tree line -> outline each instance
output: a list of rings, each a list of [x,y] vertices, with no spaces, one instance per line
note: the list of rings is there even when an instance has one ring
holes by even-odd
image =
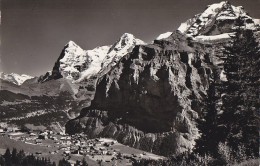
[[[17,151],[17,149],[13,148],[11,152],[9,148],[7,148],[4,154],[5,155],[0,155],[0,166],[56,166],[56,164],[55,162],[51,162],[49,158],[41,157],[37,157],[32,154],[27,155],[23,150]],[[58,166],[69,166],[71,165],[68,161],[63,158],[58,162]],[[87,162],[86,161],[84,157],[82,160],[82,161],[77,160],[75,166],[88,166]]]

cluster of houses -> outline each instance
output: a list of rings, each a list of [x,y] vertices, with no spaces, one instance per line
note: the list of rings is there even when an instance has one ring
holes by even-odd
[[[16,127],[6,127],[4,128],[0,127],[0,134],[9,133],[14,132],[12,133],[19,132],[22,130],[20,128]]]
[[[111,155],[116,155],[120,152],[117,150],[112,148],[111,145],[113,145],[117,142],[116,141],[108,139],[101,139],[103,138],[97,139],[99,138],[93,139],[86,139],[86,136],[82,134],[77,134],[77,135],[62,137],[61,138],[59,142],[60,146],[61,145],[59,150],[63,150],[64,151],[64,155],[68,155],[73,154],[87,156],[104,155],[108,155],[113,156]]]
[[[110,146],[113,145],[118,142],[117,141],[109,139],[100,138],[92,139],[87,139],[86,135],[82,133],[74,135],[67,135],[64,133],[57,133],[49,130],[41,131],[27,131],[25,132],[20,129],[16,127],[12,127],[14,128],[9,128],[1,129],[0,127],[0,135],[2,132],[2,135],[7,135],[10,139],[17,140],[21,141],[28,144],[38,144],[42,146],[45,140],[52,140],[54,144],[50,145],[46,145],[46,143],[44,143],[44,145],[48,146],[52,146],[54,145],[59,148],[56,150],[50,151],[51,154],[62,153],[63,153],[64,156],[68,156],[72,154],[77,155],[87,156],[104,155],[114,156],[118,155],[119,151],[115,149],[114,149]]]
[[[101,160],[105,158],[105,162],[111,162],[111,161],[125,158],[126,159],[134,159],[139,157],[133,153],[132,155],[126,154],[121,154],[119,150],[113,148],[117,141],[111,139],[101,138],[91,139],[87,139],[86,135],[82,133],[73,135],[68,135],[63,132],[58,133],[49,130],[39,131],[23,131],[15,126],[11,128],[0,128],[0,135],[7,135],[11,139],[18,140],[23,142],[27,144],[31,144],[50,147],[56,147],[54,148],[50,148],[50,154],[57,154],[57,153],[61,154],[65,157],[68,157],[68,159],[73,155],[80,156],[84,156],[82,157],[88,156],[94,160]],[[144,152],[141,156],[146,155]],[[41,155],[40,151],[37,155]]]

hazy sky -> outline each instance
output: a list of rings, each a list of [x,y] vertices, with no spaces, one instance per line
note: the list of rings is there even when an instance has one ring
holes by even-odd
[[[85,49],[92,49],[97,46],[108,45],[112,44],[125,32],[131,33],[146,42],[150,42],[160,34],[169,31],[174,31],[183,22],[197,14],[203,12],[207,5],[221,1],[211,0],[2,0],[1,9],[2,18],[1,33],[1,55],[0,70],[8,73],[15,72],[20,74],[39,75],[51,70],[61,51],[64,46],[68,41],[72,40]],[[244,6],[251,16],[256,18],[260,18],[260,0],[231,0],[230,2],[236,6]]]

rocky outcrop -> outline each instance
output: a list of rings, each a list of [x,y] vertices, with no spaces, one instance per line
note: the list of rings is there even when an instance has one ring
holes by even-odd
[[[159,154],[166,155],[173,153],[179,153],[185,151],[185,149],[179,147],[184,147],[193,143],[187,142],[186,139],[182,139],[187,135],[181,135],[176,132],[152,133],[147,133],[127,124],[119,124],[116,122],[112,122],[109,115],[109,112],[105,111],[94,110],[90,110],[86,112],[85,116],[77,118],[73,121],[67,122],[67,132],[72,133],[83,132],[87,134],[89,138],[104,137],[113,138],[126,145],[145,150],[151,152]],[[176,140],[181,140],[178,142],[174,141]]]

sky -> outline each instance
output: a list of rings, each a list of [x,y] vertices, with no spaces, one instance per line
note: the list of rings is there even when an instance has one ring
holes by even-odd
[[[221,1],[211,0],[2,0],[1,7],[1,24],[0,28],[1,34],[1,42],[0,71],[8,73],[28,74],[34,76],[39,76],[51,70],[61,51],[68,41],[72,40],[85,50],[92,49],[98,46],[111,45],[125,32],[131,33],[138,38],[146,42],[150,42],[162,33],[176,30],[182,22],[205,10],[206,6]],[[260,0],[230,0],[231,4],[237,6],[243,6],[250,16],[256,18],[260,18]]]

